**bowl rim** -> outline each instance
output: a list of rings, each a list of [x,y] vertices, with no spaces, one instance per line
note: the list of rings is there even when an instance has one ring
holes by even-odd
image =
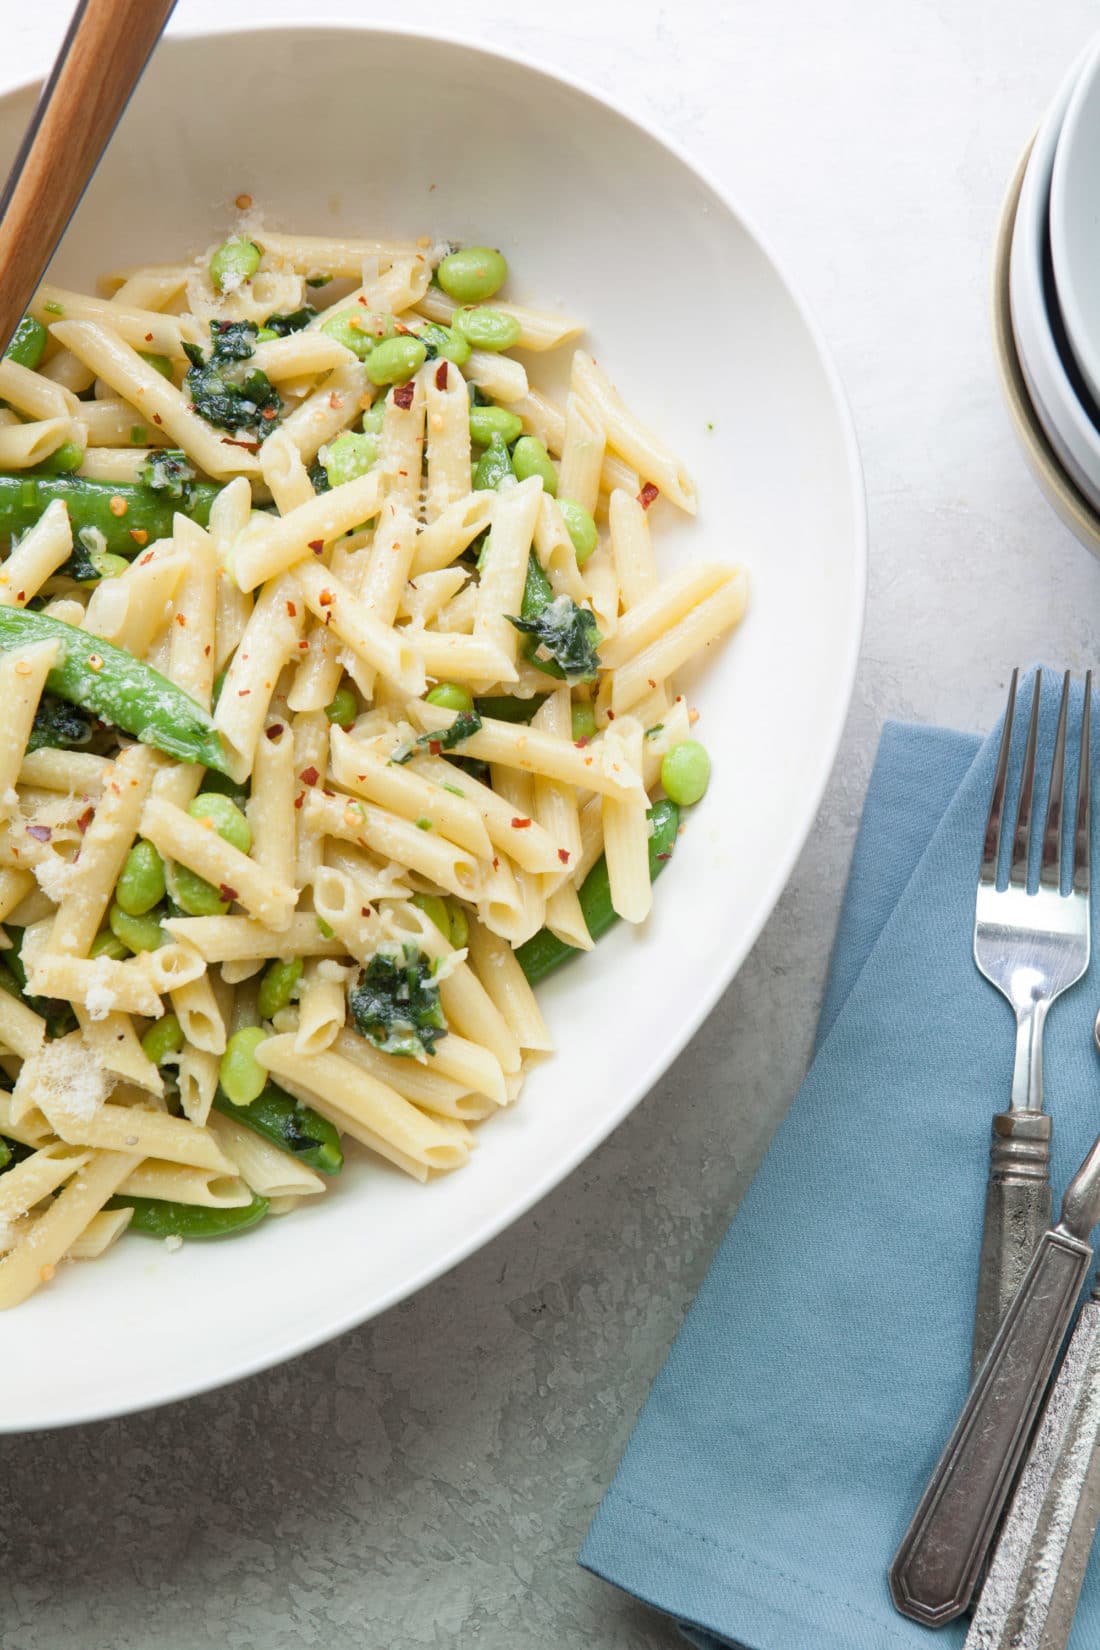
[[[321,1327],[295,1331],[292,1322],[280,1346],[235,1359],[212,1375],[165,1381],[156,1393],[141,1400],[109,1400],[34,1423],[33,1431],[86,1423],[160,1406],[216,1389],[278,1365],[326,1343],[372,1319],[420,1291],[489,1243],[563,1182],[623,1122],[683,1052],[743,964],[786,887],[812,829],[837,756],[851,707],[865,624],[868,577],[868,516],[864,471],[850,404],[831,351],[802,293],[751,216],[679,142],[573,72],[547,66],[521,51],[473,40],[444,29],[355,21],[323,15],[307,20],[283,18],[249,28],[232,19],[201,27],[178,26],[162,41],[162,48],[203,39],[251,39],[276,34],[375,36],[410,42],[429,41],[533,75],[613,114],[642,138],[659,144],[703,184],[756,245],[792,305],[817,360],[844,453],[848,506],[852,517],[851,619],[844,648],[835,661],[836,679],[841,690],[805,794],[804,821],[764,888],[752,919],[715,972],[692,1014],[683,1021],[642,1079],[590,1128],[575,1135],[563,1155],[505,1202],[477,1229],[367,1304],[356,1300]],[[2,102],[36,90],[42,82],[25,78],[0,90]],[[0,1412],[0,1433],[27,1430],[22,1423],[10,1428]]]
[[[1061,127],[1054,156],[1049,197],[1049,236],[1054,283],[1069,345],[1074,361],[1091,395],[1100,401],[1100,340],[1089,321],[1089,309],[1083,298],[1070,249],[1070,218],[1068,184],[1073,160],[1079,148],[1080,127],[1091,96],[1100,92],[1100,36],[1096,36],[1083,55]]]

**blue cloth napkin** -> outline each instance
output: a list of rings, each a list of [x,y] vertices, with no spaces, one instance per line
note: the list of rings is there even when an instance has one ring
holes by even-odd
[[[894,1613],[886,1585],[887,1568],[965,1396],[991,1114],[1008,1102],[1014,1047],[1012,1011],[972,964],[971,943],[977,864],[1001,730],[983,741],[944,731],[892,725],[884,730],[858,837],[811,1070],[735,1217],[644,1409],[580,1554],[584,1566],[671,1615],[700,1650],[959,1650],[964,1622],[932,1634]],[[1055,1005],[1046,1030],[1046,1096],[1054,1124],[1054,1184],[1057,1197],[1100,1128],[1100,1067],[1090,1039],[1100,986],[1093,975]],[[1100,1641],[1100,1563],[1093,1557],[1070,1650],[1093,1650]],[[1059,695],[1045,678],[1040,754],[1048,767]]]

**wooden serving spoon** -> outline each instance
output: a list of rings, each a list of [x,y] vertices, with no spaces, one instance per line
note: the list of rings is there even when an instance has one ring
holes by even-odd
[[[0,197],[0,344],[8,344],[131,96],[175,5],[175,0],[80,0]]]

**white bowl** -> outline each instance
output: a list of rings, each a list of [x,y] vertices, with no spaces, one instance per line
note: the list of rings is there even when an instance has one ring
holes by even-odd
[[[1050,242],[1054,284],[1069,346],[1093,404],[1094,417],[1100,404],[1100,39],[1091,46],[1069,98],[1057,146],[1050,188]]]
[[[866,558],[864,502],[857,449],[839,383],[814,327],[754,231],[690,162],[600,99],[531,65],[454,42],[391,31],[293,27],[168,41],[159,49],[55,262],[58,279],[89,283],[102,268],[176,256],[223,234],[235,195],[250,192],[273,227],[444,235],[506,247],[519,293],[591,317],[593,347],[638,410],[675,445],[698,478],[703,507],[694,525],[662,506],[657,543],[665,569],[690,556],[747,561],[755,584],[749,618],[691,686],[715,765],[711,791],[686,828],[644,933],[621,927],[547,984],[542,1000],[561,1051],[534,1074],[520,1104],[484,1127],[470,1167],[424,1188],[366,1158],[353,1160],[323,1201],[235,1240],[175,1252],[134,1237],[91,1266],[72,1266],[4,1321],[0,1429],[41,1428],[119,1413],[191,1394],[297,1354],[403,1299],[499,1232],[585,1158],[666,1069],[720,996],[774,906],[809,830],[836,751],[852,688],[862,623]],[[0,147],[12,151],[34,100],[29,88],[0,101]]]
[[[1012,236],[1009,282],[1012,326],[1021,367],[1035,412],[1058,459],[1076,487],[1094,507],[1100,508],[1100,435],[1083,398],[1085,393],[1066,344],[1050,269],[1048,218],[1051,201],[1051,180],[1060,146],[1060,135],[1082,66],[1081,59],[1073,66],[1038,130],[1025,173]]]

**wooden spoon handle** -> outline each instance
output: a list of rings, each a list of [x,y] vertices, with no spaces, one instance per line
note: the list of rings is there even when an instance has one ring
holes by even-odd
[[[9,341],[86,187],[175,4],[175,0],[80,0],[49,78],[46,83],[0,199],[0,346]]]

